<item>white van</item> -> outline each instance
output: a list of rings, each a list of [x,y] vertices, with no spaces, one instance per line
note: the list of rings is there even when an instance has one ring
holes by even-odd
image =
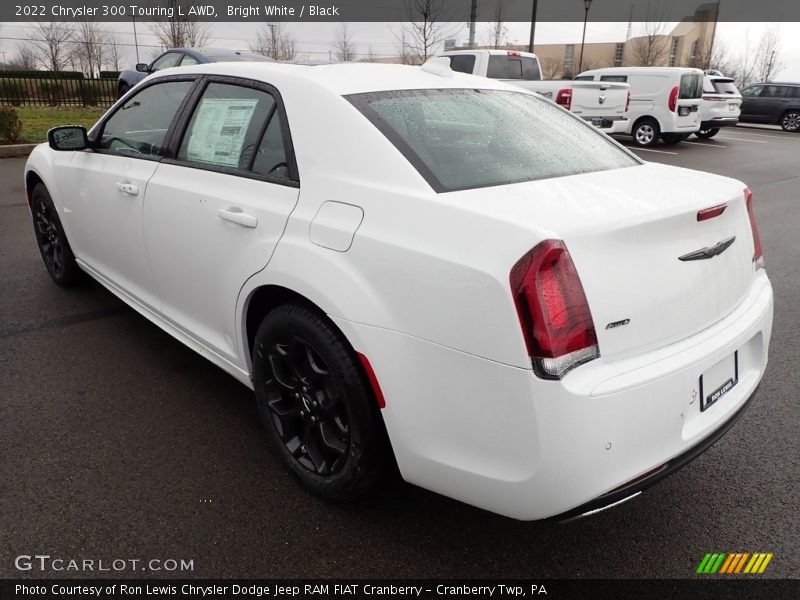
[[[624,133],[632,136],[634,144],[641,147],[655,146],[660,137],[665,143],[672,144],[680,142],[699,130],[701,122],[700,109],[703,92],[703,72],[699,69],[675,67],[616,67],[596,69],[583,72],[575,79],[587,81],[600,81],[629,83],[631,99],[628,130]]]

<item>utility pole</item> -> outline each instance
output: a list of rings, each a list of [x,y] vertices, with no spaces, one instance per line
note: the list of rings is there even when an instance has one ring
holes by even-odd
[[[135,20],[135,17],[133,17],[133,25],[134,37],[136,56],[136,62],[138,65],[140,61],[139,48],[138,39]]]
[[[535,32],[537,16],[538,4],[538,0],[533,0],[531,22],[529,43],[528,48],[528,52],[533,53],[534,51],[534,44]]]
[[[476,47],[475,42],[475,33],[477,14],[477,0],[471,0],[470,24],[469,27],[469,48],[472,49]]]
[[[579,65],[576,75],[581,73],[582,69],[584,53],[585,40],[586,32],[586,28],[588,20],[588,14],[592,1],[593,0],[584,0],[585,10],[585,16],[583,28],[583,35],[582,39],[580,56]]]

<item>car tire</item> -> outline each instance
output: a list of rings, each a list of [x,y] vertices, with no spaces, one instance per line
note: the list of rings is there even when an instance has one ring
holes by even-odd
[[[661,136],[665,144],[674,145],[680,143],[688,137],[683,134],[667,133],[661,134]]]
[[[660,129],[657,121],[653,119],[648,118],[641,120],[635,124],[632,132],[633,144],[639,147],[651,147],[657,145],[660,135]]]
[[[298,477],[305,488],[324,498],[336,501],[351,501],[365,494],[379,481],[387,466],[388,441],[377,403],[357,356],[338,329],[322,315],[300,304],[287,304],[272,310],[263,320],[254,339],[252,360],[253,381],[258,411],[272,446],[276,449],[287,469]]]
[[[783,130],[787,132],[794,133],[800,132],[800,111],[796,110],[789,110],[781,117],[780,124]]]
[[[702,129],[695,133],[696,136],[701,139],[711,139],[719,133],[720,129],[718,128],[710,128],[708,129]]]
[[[82,278],[82,272],[76,261],[70,246],[49,192],[43,183],[38,183],[31,192],[31,209],[36,240],[45,266],[52,279],[59,285],[68,286],[76,283]]]
[[[119,85],[118,92],[118,97],[120,98],[126,94],[127,94],[131,87],[129,84],[123,82]]]

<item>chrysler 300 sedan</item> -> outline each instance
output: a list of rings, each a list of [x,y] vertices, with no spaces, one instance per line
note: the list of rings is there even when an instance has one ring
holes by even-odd
[[[56,128],[28,159],[24,179],[36,237],[45,266],[56,283],[69,286],[86,272],[144,316],[253,390],[269,439],[286,466],[311,492],[345,501],[363,494],[395,463],[405,481],[516,519],[566,518],[593,512],[630,498],[697,456],[728,430],[752,398],[766,366],[774,302],[764,263],[751,192],[738,180],[644,162],[603,134],[541,96],[494,81],[456,73],[435,61],[424,68],[384,65],[210,64],[160,71],[127,94],[89,132],[79,127]]]

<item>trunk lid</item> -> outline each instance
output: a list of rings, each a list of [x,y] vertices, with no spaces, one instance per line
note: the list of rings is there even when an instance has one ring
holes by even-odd
[[[744,184],[731,179],[664,165],[648,164],[628,168],[513,185],[495,189],[492,202],[480,208],[536,229],[537,234],[565,241],[582,282],[595,325],[601,356],[607,359],[622,358],[666,345],[705,329],[729,314],[745,296],[754,278],[753,240],[744,199]],[[710,259],[680,260],[682,256],[716,246],[733,238],[733,242],[722,252]],[[726,203],[723,214],[698,222],[698,211]],[[473,190],[476,209],[480,200]]]

